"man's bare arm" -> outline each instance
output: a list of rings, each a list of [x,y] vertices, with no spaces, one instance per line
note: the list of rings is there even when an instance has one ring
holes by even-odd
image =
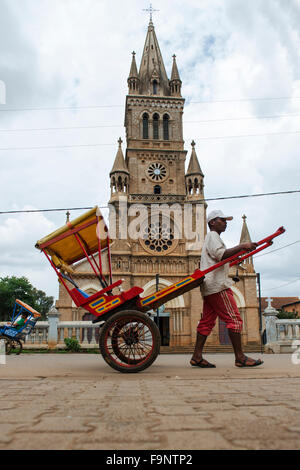
[[[245,251],[249,252],[255,250],[255,249],[258,245],[255,243],[250,242],[246,242],[238,245],[237,246],[232,248],[226,249],[223,255],[221,260],[224,260],[232,256],[233,256],[241,251]]]

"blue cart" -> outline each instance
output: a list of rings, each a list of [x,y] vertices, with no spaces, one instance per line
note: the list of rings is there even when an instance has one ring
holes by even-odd
[[[25,340],[26,335],[30,334],[34,328],[37,320],[41,317],[41,314],[31,307],[24,302],[16,299],[14,308],[10,324],[0,327],[0,340],[4,340],[6,354],[9,354],[13,352],[17,354],[21,353],[23,347],[23,343],[21,342]],[[14,327],[15,322],[20,318],[23,312],[26,312],[28,315],[24,325],[18,328]]]

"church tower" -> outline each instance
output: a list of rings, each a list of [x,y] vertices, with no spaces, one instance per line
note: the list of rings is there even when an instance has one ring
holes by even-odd
[[[128,79],[128,93],[126,97],[125,114],[126,144],[118,140],[115,159],[110,172],[110,213],[111,261],[114,281],[124,279],[122,286],[125,291],[136,285],[144,289],[142,296],[147,296],[180,280],[192,273],[200,266],[201,249],[206,233],[206,207],[204,191],[204,177],[196,151],[196,143],[192,141],[189,155],[184,145],[182,120],[185,100],[182,96],[182,85],[175,54],[173,58],[170,80],[167,74],[152,20],[150,19],[139,69],[136,62],[136,55],[133,51]],[[202,310],[202,298],[199,289],[194,289],[168,302],[160,308],[156,320],[159,325],[163,346],[188,347],[192,349],[195,341],[196,329]],[[258,308],[256,290],[256,275],[251,258],[237,268],[231,268],[230,275],[235,281],[232,289],[244,323],[242,339],[244,346],[257,347],[260,343]],[[56,305],[60,312],[62,321],[92,320],[92,316],[73,304],[64,287],[60,285],[59,298]],[[99,282],[86,260],[73,265],[76,281],[82,290],[91,295],[99,290]],[[228,333],[219,320],[207,342],[207,347],[219,348],[230,348]],[[251,241],[244,215],[240,242]],[[109,266],[103,266],[104,274]]]
[[[116,236],[111,249],[113,271],[116,278],[124,277],[124,289],[131,288],[134,284],[142,287],[146,296],[179,280],[199,267],[200,253],[206,230],[203,175],[196,153],[194,140],[192,144],[187,173],[185,167],[187,152],[184,147],[182,119],[185,101],[181,94],[182,83],[174,54],[170,79],[168,77],[152,20],[150,19],[139,70],[136,61],[136,53],[133,52],[129,75],[125,109],[126,149],[124,158],[120,141],[115,161],[110,174],[111,190],[110,206],[111,212],[110,226],[116,226]],[[167,303],[159,314],[159,325],[161,332],[163,345],[183,345],[192,344],[191,336],[195,336],[202,300],[199,290],[197,289]],[[124,233],[124,221],[126,217],[128,232]],[[132,228],[138,229],[138,234],[134,235]]]

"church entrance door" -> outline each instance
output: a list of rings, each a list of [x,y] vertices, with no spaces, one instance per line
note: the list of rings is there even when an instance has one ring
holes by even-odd
[[[169,326],[170,322],[170,318],[169,313],[165,313],[159,316],[159,329],[161,337],[161,345],[164,346],[169,346],[170,340],[170,330]],[[158,324],[157,317],[156,315],[154,318],[155,323]]]

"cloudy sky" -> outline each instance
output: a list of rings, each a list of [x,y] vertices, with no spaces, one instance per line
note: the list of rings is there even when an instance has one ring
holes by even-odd
[[[149,1],[142,0],[0,0],[0,107],[1,211],[99,206],[107,204],[109,197],[109,174],[117,149],[117,141],[120,135],[125,142],[124,109],[128,73],[133,49],[139,66],[150,15],[142,10],[149,7]],[[300,172],[300,0],[180,0],[161,0],[152,6],[160,11],[153,13],[153,20],[167,71],[170,76],[174,52],[183,84],[182,93],[186,100],[184,119],[185,147],[190,157],[190,140],[195,139],[198,158],[205,177],[205,196],[209,199],[242,195],[299,190]],[[208,202],[208,210],[219,208],[235,217],[223,237],[226,244],[232,246],[238,243],[245,213],[252,240],[259,240],[283,225],[287,232],[275,240],[274,245],[255,259],[255,268],[261,275],[263,296],[300,296],[299,211],[300,193]],[[34,247],[35,242],[65,222],[65,211],[48,213],[0,214],[0,275],[26,275],[35,286],[57,297],[57,281],[47,261]],[[81,213],[72,211],[71,218]],[[4,84],[6,92],[5,105],[3,93]]]

